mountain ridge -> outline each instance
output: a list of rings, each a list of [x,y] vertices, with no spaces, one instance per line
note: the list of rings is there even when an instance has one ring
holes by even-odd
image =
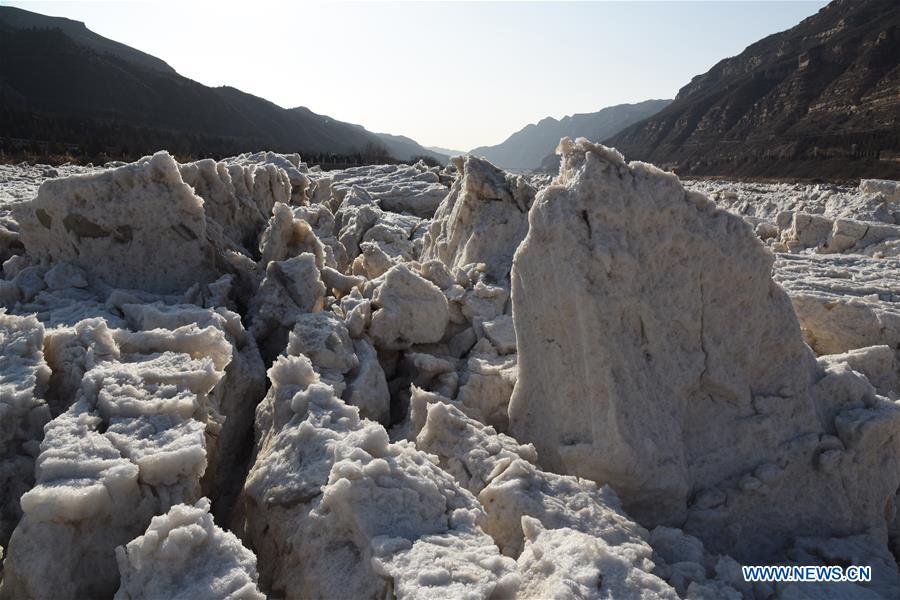
[[[442,165],[446,165],[449,160],[449,156],[443,153],[437,152],[430,148],[424,147],[414,140],[406,136],[386,133],[376,133],[374,134],[379,137],[382,142],[394,158],[403,161],[410,161],[425,157],[436,161]]]
[[[296,152],[327,161],[331,155],[348,157],[358,162],[405,160],[421,154],[445,162],[409,138],[386,141],[362,126],[319,115],[304,107],[283,108],[265,99],[230,86],[208,87],[181,75],[161,60],[93,33],[80,22],[0,6],[0,103],[0,143],[7,146],[49,140],[71,147],[84,147],[85,153],[135,158],[163,147],[184,156],[226,156],[262,148],[284,152]],[[392,157],[389,146],[409,157]]]
[[[837,177],[900,177],[900,4],[892,0],[836,0],[791,28],[756,41],[739,54],[719,61],[709,71],[691,78],[668,107],[606,140],[631,159],[648,161],[685,175]]]
[[[13,29],[59,29],[75,41],[75,42],[99,52],[106,52],[133,63],[164,72],[172,74],[177,72],[163,60],[141,51],[100,35],[88,29],[85,23],[67,18],[49,16],[9,6],[0,6],[0,22]]]
[[[647,100],[639,103],[622,104],[607,107],[592,113],[578,113],[566,116],[559,120],[548,116],[535,123],[530,123],[497,145],[474,148],[468,153],[484,157],[501,168],[520,171],[539,168],[547,156],[553,153],[561,137],[586,137],[595,141],[604,139],[616,133],[627,126],[655,113],[667,106],[670,100]]]

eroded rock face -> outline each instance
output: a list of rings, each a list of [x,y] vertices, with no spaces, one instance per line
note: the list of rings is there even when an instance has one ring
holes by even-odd
[[[872,394],[865,399],[837,394],[825,400],[812,388],[824,375],[803,339],[787,296],[771,279],[772,258],[741,219],[720,210],[702,196],[685,192],[675,176],[641,163],[626,164],[617,152],[582,141],[563,140],[561,174],[536,199],[530,215],[530,231],[515,256],[512,275],[513,311],[519,350],[519,375],[509,408],[511,435],[536,445],[544,466],[613,485],[627,510],[644,524],[681,523],[720,552],[731,551],[741,558],[770,555],[803,530],[847,534],[874,528],[886,536],[884,508],[898,482],[895,471],[853,469],[843,460],[872,453],[893,464],[900,416],[893,404]],[[840,456],[833,468],[808,468],[824,450],[821,436],[839,438]],[[878,423],[860,437],[849,432],[866,418]],[[796,498],[830,498],[814,511]],[[740,543],[723,532],[728,526],[743,532]],[[852,479],[853,492],[843,487]]]

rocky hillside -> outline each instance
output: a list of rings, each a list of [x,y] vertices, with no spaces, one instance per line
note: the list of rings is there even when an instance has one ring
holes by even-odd
[[[669,107],[613,137],[608,143],[623,151],[628,158],[650,161],[689,174],[825,177],[900,176],[900,5],[894,0],[837,0],[789,30],[759,40],[736,57],[725,59],[683,87]]]
[[[417,142],[409,137],[384,133],[376,133],[376,135],[387,149],[391,156],[402,161],[409,161],[424,157],[442,165],[446,165],[449,158],[448,154],[433,150],[422,146]]]
[[[598,139],[606,139],[624,128],[656,113],[668,105],[671,100],[649,100],[634,104],[623,104],[605,108],[597,112],[577,114],[558,120],[552,117],[545,118],[535,124],[530,124],[512,135],[500,144],[493,146],[483,146],[471,150],[471,154],[484,157],[502,168],[521,171],[539,168],[549,155],[554,164],[550,167],[555,170],[559,163],[555,158],[554,150],[562,137]]]
[[[137,157],[163,147],[184,156],[224,155],[265,148],[315,155],[360,155],[366,160],[407,159],[424,154],[445,163],[447,158],[429,151],[405,137],[402,143],[387,141],[360,126],[336,120],[301,107],[289,110],[231,87],[210,88],[180,75],[163,61],[90,32],[83,23],[40,15],[8,7],[0,7],[0,130],[0,142],[10,146],[35,141],[77,146],[80,152],[92,155],[104,152],[112,156]]]
[[[98,53],[111,55],[130,63],[170,74],[176,74],[175,70],[163,60],[97,34],[89,30],[84,23],[65,18],[48,16],[13,7],[0,6],[0,24],[15,30],[30,29],[50,29],[59,30],[79,45],[90,49]]]

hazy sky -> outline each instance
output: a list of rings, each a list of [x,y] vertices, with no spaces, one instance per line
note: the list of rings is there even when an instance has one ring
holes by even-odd
[[[381,3],[167,2],[6,2],[0,3],[85,22],[91,30],[164,59],[181,74],[210,86],[230,85],[288,107],[301,105],[341,120],[362,124],[372,131],[408,135],[423,144],[462,150],[498,143],[523,126],[545,117],[595,111],[612,104],[673,97],[679,88],[723,58],[737,54],[756,39],[789,28],[827,3],[815,0],[786,2],[768,1],[517,3]]]

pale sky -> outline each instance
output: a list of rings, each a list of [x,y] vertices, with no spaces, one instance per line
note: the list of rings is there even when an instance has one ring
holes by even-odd
[[[527,124],[546,117],[596,111],[606,106],[655,98],[670,98],[694,76],[764,36],[789,28],[827,4],[823,1],[661,1],[489,3],[339,2],[157,2],[42,2],[0,1],[36,12],[83,21],[93,31],[163,59],[182,75],[211,86],[230,85],[286,107],[305,106],[316,112],[365,126],[370,131],[407,135],[421,143],[465,151],[477,146],[496,144]]]

